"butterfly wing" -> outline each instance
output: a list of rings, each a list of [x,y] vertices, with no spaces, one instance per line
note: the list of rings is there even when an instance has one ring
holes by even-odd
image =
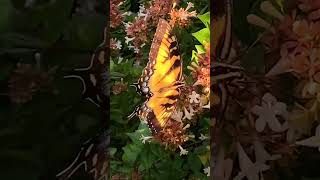
[[[169,88],[175,86],[175,84],[181,81],[182,75],[182,63],[179,51],[178,43],[175,36],[172,33],[171,27],[168,22],[163,19],[160,19],[157,28],[151,47],[149,55],[149,61],[142,74],[138,82],[138,86],[140,93],[149,96],[154,93],[160,91],[164,88]]]
[[[159,132],[165,125],[167,121],[168,121],[174,110],[180,94],[179,89],[182,85],[182,62],[179,51],[178,43],[176,37],[172,33],[171,27],[167,21],[160,19],[158,24],[149,55],[149,61],[141,77],[138,82],[138,88],[140,88],[142,94],[147,95],[148,99],[139,109],[138,114],[141,119],[147,122],[152,132],[155,133]]]
[[[138,113],[139,117],[143,120],[146,121],[153,134],[155,134],[165,127],[167,121],[168,121],[172,114],[175,109],[180,93],[178,89],[179,88],[169,88],[171,89],[157,93],[156,93],[147,100],[140,109]]]

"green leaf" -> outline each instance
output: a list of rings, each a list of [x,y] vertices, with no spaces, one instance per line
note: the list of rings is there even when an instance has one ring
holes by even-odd
[[[0,1],[0,33],[5,32],[3,31],[7,30],[9,24],[10,18],[10,13],[13,9],[12,4],[11,6],[11,1],[9,0],[4,0]]]
[[[197,32],[191,34],[203,45],[207,45],[206,44],[210,43],[210,32],[209,28],[205,28],[200,30]]]
[[[153,147],[148,144],[149,145],[145,145],[141,153],[140,160],[139,165],[140,163],[139,170],[141,170],[150,169],[155,162],[156,162],[159,157],[157,157],[153,152],[152,154],[153,150]]]
[[[198,61],[197,51],[192,50],[192,53],[191,60],[195,60],[197,63]]]
[[[138,156],[142,150],[142,145],[133,144],[130,144],[126,145],[126,146],[122,148],[124,152],[123,156],[122,157],[123,161],[125,161],[133,164],[136,160]]]
[[[187,163],[188,161],[188,166],[194,173],[195,171],[195,173],[200,171],[201,167],[201,162],[200,160],[195,154],[191,153],[189,155],[188,153],[188,158]]]
[[[202,53],[206,53],[206,52],[203,46],[201,45],[195,45],[196,49],[197,49],[197,53],[202,54]]]
[[[116,154],[117,150],[117,148],[109,148],[110,156],[114,156]]]
[[[279,6],[281,11],[284,12],[284,2],[286,1],[282,0],[275,0],[276,4]]]
[[[200,15],[198,15],[198,17],[203,23],[203,25],[204,23],[207,28],[211,27],[210,26],[210,12],[207,12],[207,13]]]
[[[142,137],[142,135],[146,137],[147,136],[151,136],[150,131],[147,125],[146,124],[141,122],[140,125],[136,131],[132,133],[127,133],[127,134],[130,138],[135,144],[142,144],[141,135]]]

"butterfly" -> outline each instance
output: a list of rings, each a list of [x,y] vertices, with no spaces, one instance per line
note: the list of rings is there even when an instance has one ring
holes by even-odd
[[[99,108],[104,116],[109,114],[109,80],[107,58],[107,46],[106,42],[107,36],[107,27],[104,30],[104,40],[96,49],[91,58],[89,66],[84,68],[75,69],[71,75],[64,76],[64,78],[75,78],[81,80],[83,87],[82,94],[83,98],[89,100]],[[82,146],[78,154],[73,162],[66,168],[55,176],[61,180],[65,180],[71,178],[75,172],[77,172],[80,167],[84,167],[85,172],[92,174],[95,180],[104,180],[108,179],[109,159],[108,153],[108,149],[110,142],[109,133],[106,132],[107,121],[104,121],[102,125],[103,131],[94,137],[85,142]]]
[[[171,26],[165,19],[159,19],[155,35],[154,36],[149,55],[149,61],[143,71],[142,74],[137,83],[132,84],[136,87],[137,92],[143,96],[147,97],[147,99],[142,105],[137,107],[136,110],[128,117],[130,118],[136,114],[144,121],[147,123],[153,134],[158,133],[166,124],[176,107],[177,102],[180,95],[180,89],[183,85],[182,68],[182,62],[176,37],[173,35]]]

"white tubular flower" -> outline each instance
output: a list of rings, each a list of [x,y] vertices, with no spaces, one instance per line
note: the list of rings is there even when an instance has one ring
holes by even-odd
[[[128,46],[128,43],[135,39],[135,37],[130,38],[126,36],[125,38],[125,42]]]
[[[147,141],[148,141],[154,137],[152,136],[144,136],[142,133],[140,139],[141,141],[142,139],[142,143],[145,144],[146,142]]]
[[[188,151],[187,150],[183,148],[179,145],[180,152],[180,156],[185,155],[189,154],[188,153]]]

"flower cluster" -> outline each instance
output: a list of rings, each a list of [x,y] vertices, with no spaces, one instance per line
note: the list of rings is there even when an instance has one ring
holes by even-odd
[[[183,124],[180,122],[169,120],[166,125],[161,131],[161,132],[156,135],[155,138],[157,140],[162,144],[170,148],[175,149],[180,146],[189,139],[187,135],[186,134],[186,128],[183,128]]]
[[[148,5],[141,5],[138,14],[135,18],[133,22],[125,23],[126,33],[127,33],[126,42],[129,48],[134,49],[135,53],[139,53],[141,48],[148,42],[148,38],[147,34],[148,30],[156,26],[160,18],[165,19],[169,13],[171,19],[170,23],[173,28],[176,23],[182,26],[187,26],[190,17],[196,17],[196,11],[189,12],[188,10],[193,7],[193,3],[188,3],[187,9],[181,8],[178,10],[175,9],[175,7],[178,2],[177,0],[164,0],[166,1],[158,0],[154,0]],[[132,45],[128,43],[132,40]]]
[[[40,65],[40,59],[38,59],[38,64],[36,65],[26,64],[22,63],[18,63],[17,66],[9,80],[9,94],[10,98],[13,103],[22,104],[32,100],[32,97],[38,92],[47,89],[52,86],[53,79],[53,75],[55,72],[56,68],[52,68],[47,71],[41,68]],[[37,52],[36,56],[41,54],[39,54]]]
[[[136,53],[138,53],[148,40],[147,31],[148,33],[148,25],[146,19],[141,17],[139,17],[135,19],[133,23],[128,23],[126,26],[127,37],[126,38],[126,44],[127,44],[129,48],[133,48]],[[133,46],[128,43],[132,41]]]
[[[196,83],[195,81],[194,86],[196,85],[200,85],[207,91],[209,90],[210,86],[210,46],[208,45],[204,48],[206,48],[206,53],[201,53],[203,54],[198,53],[197,55],[198,59],[198,63],[194,62],[192,62],[191,66],[187,67],[191,70],[192,70],[192,75],[195,80],[196,78]]]
[[[122,45],[120,40],[118,40],[115,38],[111,38],[110,41],[110,48],[116,50],[117,49],[121,50],[122,49]]]
[[[122,81],[120,82],[115,82],[112,87],[112,91],[114,95],[120,94],[122,92],[127,91],[128,87],[127,83],[123,83]]]
[[[123,4],[122,3],[122,0],[110,0],[110,26],[113,28],[115,28],[121,25],[123,18],[121,13],[119,9],[119,5]]]
[[[253,14],[249,15],[247,18],[250,23],[267,29],[271,32],[262,37],[262,42],[268,46],[271,50],[280,49],[280,58],[275,66],[268,72],[267,76],[272,76],[287,72],[291,72],[298,77],[305,81],[302,82],[305,86],[303,94],[313,94],[315,83],[319,83],[320,77],[319,71],[320,69],[320,17],[319,6],[317,1],[313,1],[299,0],[297,6],[299,8],[293,10],[287,14],[283,14],[276,9],[269,1],[266,1],[261,4],[261,10],[276,19],[275,23],[273,25],[261,18]],[[297,13],[298,9],[303,12],[301,13]]]
[[[179,24],[179,26],[184,27],[186,27],[189,23],[190,16],[191,17],[195,17],[197,15],[196,11],[189,12],[188,10],[191,8],[193,8],[193,4],[189,2],[186,8],[181,8],[178,10],[177,10],[173,8],[170,13],[171,19],[171,24]]]

